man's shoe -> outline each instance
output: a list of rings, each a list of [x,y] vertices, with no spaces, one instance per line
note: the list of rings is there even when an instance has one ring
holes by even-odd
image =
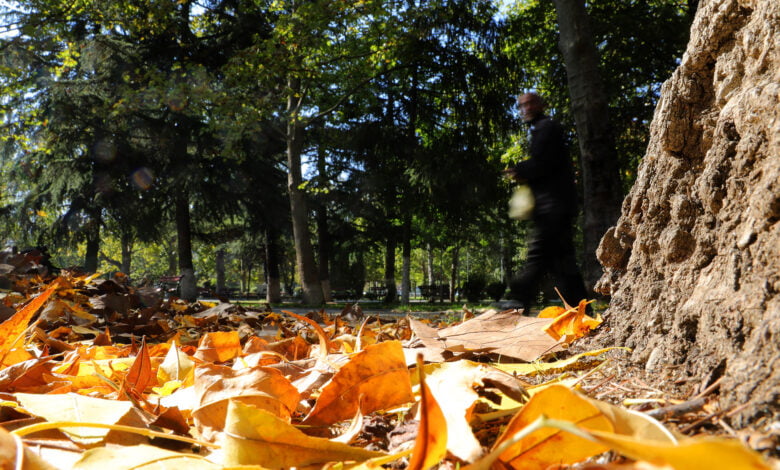
[[[501,311],[508,310],[520,310],[524,309],[523,303],[515,300],[508,300],[504,301],[496,302],[489,305]]]

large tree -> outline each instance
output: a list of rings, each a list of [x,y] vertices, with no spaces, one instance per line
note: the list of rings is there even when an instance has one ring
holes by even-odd
[[[644,367],[652,381],[684,381],[706,387],[719,381],[721,409],[736,410],[723,420],[738,428],[752,423],[769,427],[780,411],[780,373],[777,350],[780,321],[780,140],[778,129],[780,50],[777,43],[777,31],[780,26],[780,3],[773,0],[757,0],[748,8],[737,0],[702,0],[692,28],[690,42],[678,68],[665,84],[652,124],[650,141],[636,181],[625,201],[618,224],[603,237],[598,256],[607,271],[599,286],[613,299],[605,315],[610,335],[598,335],[597,341],[632,348],[632,360]]]

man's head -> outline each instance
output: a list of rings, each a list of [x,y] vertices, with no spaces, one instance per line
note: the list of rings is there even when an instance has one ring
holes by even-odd
[[[544,100],[537,93],[525,93],[518,96],[517,100],[517,104],[522,116],[524,122],[528,122],[532,121],[543,113],[545,109]]]

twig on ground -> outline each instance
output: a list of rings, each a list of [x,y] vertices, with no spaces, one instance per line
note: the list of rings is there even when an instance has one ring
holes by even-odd
[[[659,420],[666,420],[680,416],[691,412],[698,411],[707,403],[704,397],[698,398],[678,404],[666,406],[644,412],[648,415]]]

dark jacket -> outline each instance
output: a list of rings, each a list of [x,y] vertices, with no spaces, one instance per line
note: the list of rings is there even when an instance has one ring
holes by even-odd
[[[532,190],[535,200],[534,217],[545,216],[563,216],[572,217],[577,214],[577,196],[571,159],[566,142],[562,126],[546,115],[542,115],[529,123],[531,135],[530,148],[530,158],[524,161],[519,162],[515,167],[516,176],[521,180],[525,180]]]

